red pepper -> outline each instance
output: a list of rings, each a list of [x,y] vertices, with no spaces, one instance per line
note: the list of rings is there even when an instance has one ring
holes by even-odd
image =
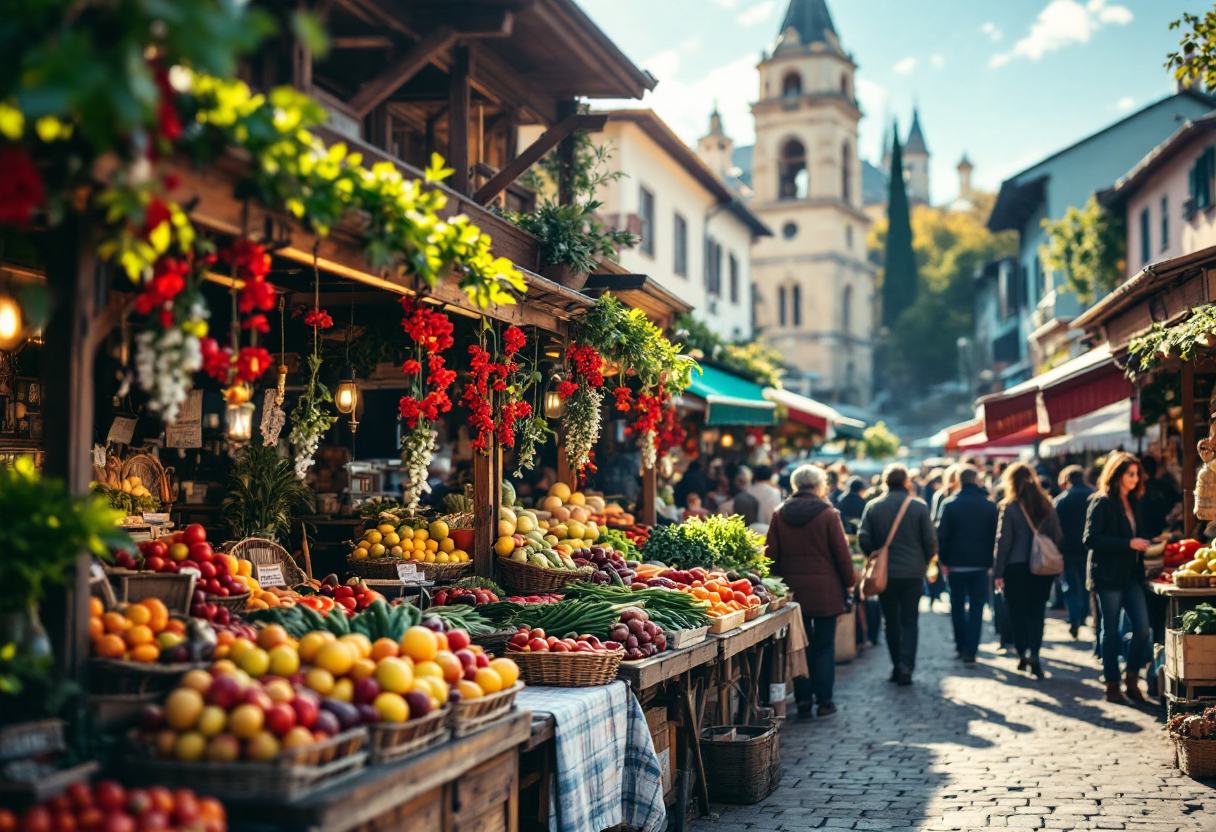
[[[1204,547],[1200,541],[1187,539],[1179,542],[1179,551],[1189,559],[1193,559],[1194,554]]]
[[[729,588],[734,592],[746,595],[752,595],[752,585],[750,581],[746,579],[740,579],[729,584]]]

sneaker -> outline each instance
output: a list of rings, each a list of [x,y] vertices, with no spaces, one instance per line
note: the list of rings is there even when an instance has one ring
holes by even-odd
[[[1038,656],[1032,656],[1028,663],[1030,673],[1038,679],[1042,681],[1045,677],[1045,673],[1042,667]]]
[[[817,716],[821,718],[831,716],[837,713],[838,709],[834,704],[829,703],[829,704],[819,706],[817,712]]]

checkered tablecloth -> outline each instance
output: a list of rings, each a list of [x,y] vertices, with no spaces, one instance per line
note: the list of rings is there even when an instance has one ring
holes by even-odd
[[[550,832],[598,832],[622,823],[639,832],[658,832],[667,825],[660,766],[640,704],[624,682],[616,681],[608,685],[589,688],[528,687],[519,693],[515,703],[521,708],[551,715],[555,718],[556,764],[550,810]]]

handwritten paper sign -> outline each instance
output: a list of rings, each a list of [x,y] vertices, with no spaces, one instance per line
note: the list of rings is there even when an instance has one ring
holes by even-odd
[[[134,430],[138,419],[120,416],[115,418],[107,434],[107,444],[117,443],[118,444],[130,444],[133,437]]]
[[[425,574],[417,571],[416,563],[402,563],[397,565],[397,570],[399,578],[403,584],[417,584],[425,579]]]
[[[286,587],[286,582],[283,575],[281,566],[279,564],[257,565],[257,581],[263,588],[275,586]]]
[[[197,448],[202,446],[202,414],[203,394],[202,390],[191,390],[186,401],[181,406],[176,422],[165,427],[166,447],[175,448]]]

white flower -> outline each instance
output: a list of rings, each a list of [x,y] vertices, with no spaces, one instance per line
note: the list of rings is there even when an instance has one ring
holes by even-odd
[[[424,420],[420,419],[416,427],[402,437],[402,464],[407,473],[403,498],[405,507],[416,508],[421,495],[432,491],[428,481],[429,467],[436,449],[436,434]]]

